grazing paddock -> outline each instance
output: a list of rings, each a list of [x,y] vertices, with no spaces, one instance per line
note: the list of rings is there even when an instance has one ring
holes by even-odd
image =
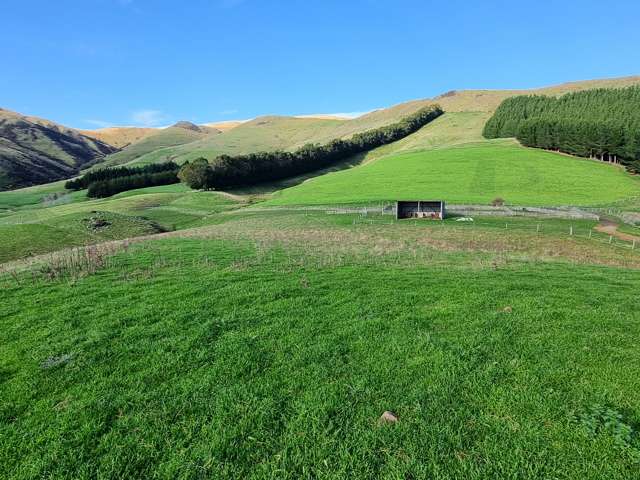
[[[497,225],[468,227],[449,223],[352,223],[358,216],[314,214],[284,215],[275,212],[167,235],[174,236],[57,262],[57,276],[47,268],[4,275],[0,281],[0,385],[3,395],[0,412],[0,477],[239,478],[528,478],[566,477],[628,479],[638,467],[640,444],[635,428],[640,420],[640,307],[636,293],[640,284],[637,270],[587,264],[593,262],[640,267],[627,250],[615,254],[582,240],[565,238],[563,221],[551,221],[543,234],[514,229],[505,234]],[[400,419],[394,424],[380,425],[377,419],[389,409]]]
[[[640,181],[617,167],[594,161],[511,145],[485,143],[441,150],[429,150],[383,157],[373,162],[311,179],[301,184],[276,193],[267,205],[304,205],[379,202],[403,199],[436,198],[459,204],[488,204],[499,196],[512,205],[549,206],[567,205],[584,206],[597,206],[638,196],[640,192]]]

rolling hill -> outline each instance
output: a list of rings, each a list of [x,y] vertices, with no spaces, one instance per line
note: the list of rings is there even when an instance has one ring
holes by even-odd
[[[169,152],[169,147],[173,147],[198,141],[210,136],[216,136],[220,134],[219,130],[207,126],[200,127],[192,123],[182,121],[170,127],[156,130],[151,134],[132,144],[122,150],[107,157],[101,166],[116,166],[126,164],[143,157],[148,154],[153,153],[157,153],[161,155],[165,150]],[[169,153],[162,158],[165,161],[171,159]]]
[[[118,163],[125,158],[132,163],[143,164],[172,160],[179,163],[199,157],[212,159],[221,154],[236,155],[259,151],[294,150],[308,143],[325,143],[337,138],[346,138],[355,133],[379,127],[396,121],[431,103],[439,103],[447,114],[435,124],[425,127],[425,132],[418,132],[394,147],[389,145],[387,152],[392,153],[397,148],[403,150],[416,150],[472,141],[482,141],[481,131],[484,123],[505,98],[528,93],[534,94],[559,95],[570,92],[595,88],[614,88],[640,84],[640,76],[566,83],[561,85],[529,90],[473,90],[451,91],[434,98],[410,101],[387,108],[376,110],[354,119],[319,116],[294,117],[280,116],[266,116],[243,122],[231,122],[231,128],[221,125],[222,134],[145,152],[134,151],[117,155]],[[474,113],[474,115],[449,116],[458,113]]]
[[[47,120],[26,116],[0,108],[0,190],[9,189],[54,181],[72,176],[82,169],[98,162],[118,149],[99,140],[85,136],[77,131]]]
[[[0,167],[0,188],[12,188],[55,180],[73,175],[81,168],[100,163],[106,166],[130,164],[140,165],[171,160],[180,163],[200,157],[212,159],[221,154],[235,155],[259,151],[294,150],[308,143],[326,143],[337,138],[347,138],[353,134],[395,122],[428,104],[438,102],[447,113],[436,121],[402,140],[370,152],[361,159],[364,163],[395,154],[485,142],[481,134],[485,122],[504,99],[525,93],[556,95],[593,88],[611,88],[640,84],[640,76],[622,78],[574,82],[533,90],[473,90],[451,91],[434,98],[410,101],[389,108],[377,110],[354,119],[320,116],[293,117],[279,116],[266,116],[243,122],[224,122],[197,126],[188,122],[181,122],[166,129],[119,128],[80,132],[62,127],[51,122],[2,111],[2,163]],[[28,137],[27,131],[34,132],[30,140],[17,145],[15,140]]]
[[[89,137],[94,138],[113,146],[121,149],[125,147],[157,132],[158,128],[130,127],[109,127],[95,130],[79,130],[80,133]]]
[[[348,137],[354,134],[393,123],[433,102],[429,100],[418,100],[375,111],[354,119],[314,117],[266,116],[242,123],[219,135],[211,136],[183,145],[150,152],[133,160],[133,164],[145,164],[170,160],[180,163],[199,157],[212,159],[221,154],[235,155],[260,151],[293,150],[309,143],[326,143],[334,139]]]

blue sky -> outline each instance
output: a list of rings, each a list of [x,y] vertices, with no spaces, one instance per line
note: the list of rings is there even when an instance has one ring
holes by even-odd
[[[182,119],[197,122],[250,118],[264,114],[303,114],[365,111],[412,99],[430,97],[452,89],[479,88],[528,88],[575,80],[640,74],[640,2],[608,0],[517,1],[303,0],[299,1],[233,0],[33,0],[6,2],[2,7],[3,40],[0,44],[0,107],[47,118],[73,127],[88,128],[112,125],[166,125]]]

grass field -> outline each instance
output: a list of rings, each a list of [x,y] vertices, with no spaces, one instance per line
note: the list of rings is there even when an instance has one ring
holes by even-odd
[[[54,194],[61,194],[65,192],[64,186],[66,180],[9,191],[0,192],[0,212],[8,210],[14,210],[23,207],[33,208],[34,207],[45,207],[46,205],[44,201],[45,197]]]
[[[563,205],[594,206],[636,196],[640,193],[640,182],[620,169],[601,163],[513,145],[486,142],[481,144],[387,156],[363,165],[311,179],[302,184],[279,192],[266,204],[275,205],[358,203],[423,198],[442,199],[450,203],[488,203],[499,196],[508,203],[534,206]]]
[[[0,305],[0,478],[437,478],[448,479],[523,478],[635,479],[640,467],[640,355],[639,254],[566,236],[567,221],[550,221],[539,235],[524,229],[527,220],[506,233],[495,219],[484,226],[386,221],[390,219],[313,213],[251,212],[227,222],[174,238],[136,244],[117,254],[95,273],[72,272],[56,281],[25,273],[19,284],[10,276],[0,279],[3,301]],[[386,409],[398,414],[398,424],[378,425],[378,419]]]
[[[109,212],[94,211],[82,213],[72,213],[44,220],[37,223],[31,223],[8,225],[0,225],[0,233],[3,239],[0,249],[0,263],[21,258],[27,258],[31,256],[56,251],[64,248],[92,244],[110,240],[127,238],[158,233],[163,231],[163,227],[146,218]]]
[[[108,199],[88,200],[82,192],[73,193],[74,201],[48,207],[39,203],[28,205],[28,201],[38,201],[43,189],[24,193],[9,200],[15,203],[24,203],[23,207],[0,216],[0,237],[8,239],[0,244],[0,263],[54,251],[69,247],[85,245],[107,240],[120,239],[155,233],[160,231],[181,229],[219,221],[215,214],[238,207],[238,203],[215,192],[196,192],[180,184],[141,189],[122,193]],[[110,225],[105,229],[90,230],[91,220],[95,216],[98,211],[100,217],[106,217]]]

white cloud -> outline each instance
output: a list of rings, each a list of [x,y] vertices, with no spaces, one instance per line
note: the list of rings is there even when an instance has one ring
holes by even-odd
[[[229,110],[224,110],[219,112],[220,115],[231,115],[239,112],[238,111],[237,109],[227,109]]]
[[[139,110],[132,113],[131,120],[137,125],[147,127],[155,127],[160,126],[169,122],[170,121],[170,117],[162,111],[156,110]]]

